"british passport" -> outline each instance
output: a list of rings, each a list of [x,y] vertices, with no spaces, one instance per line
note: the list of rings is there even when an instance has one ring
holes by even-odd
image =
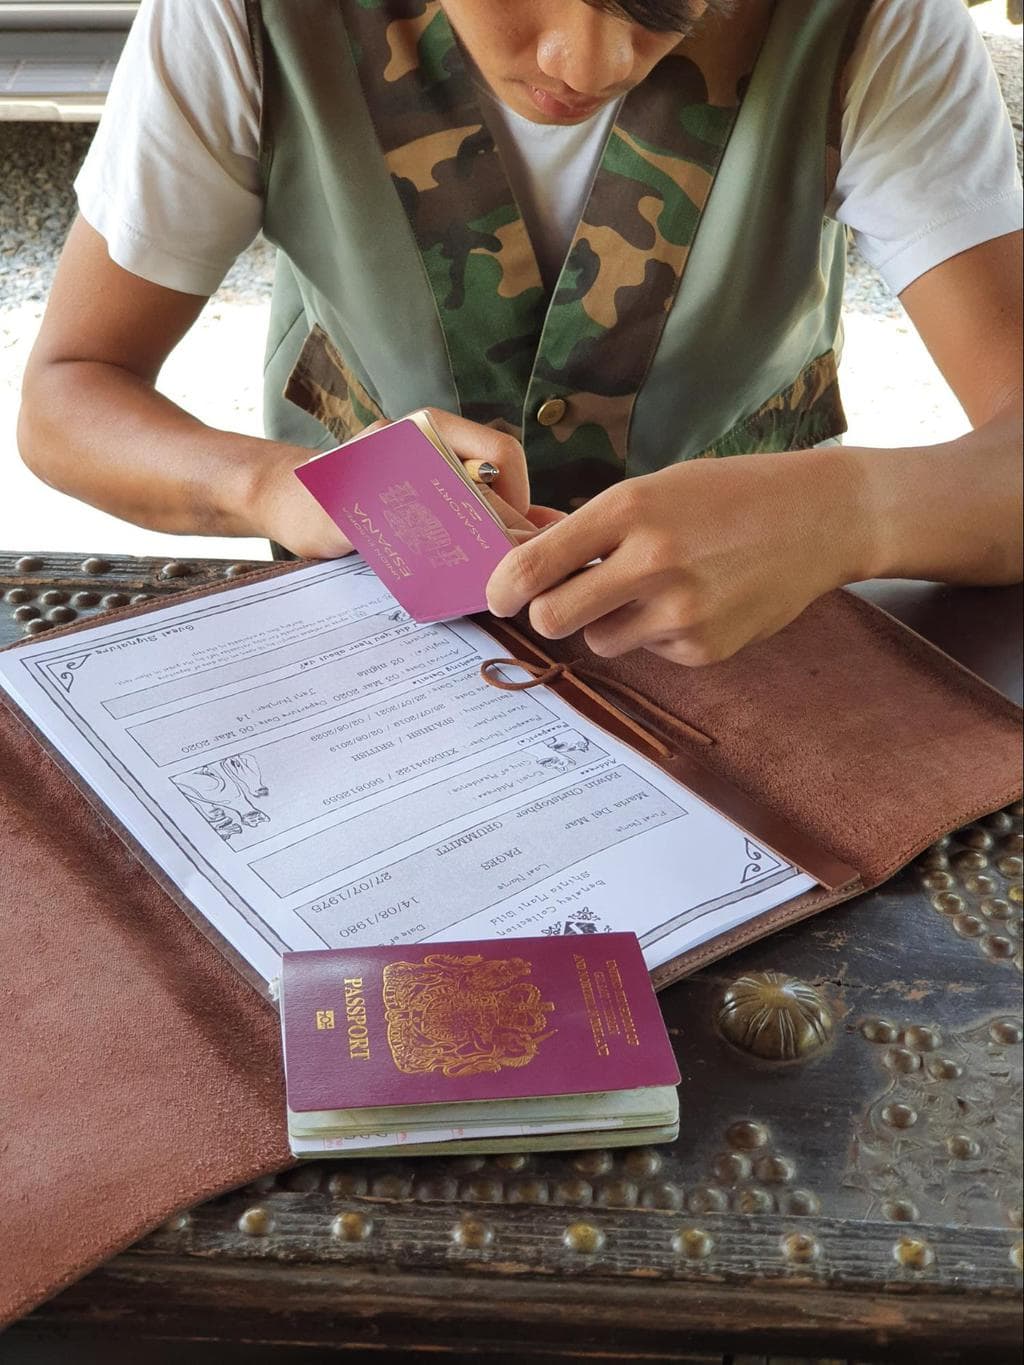
[[[678,1133],[678,1068],[636,935],[615,933],[341,949],[284,954],[279,990],[284,1046],[290,1143],[296,1156],[355,1155],[365,1151],[476,1152],[615,1146],[672,1140]]]
[[[486,609],[486,584],[492,572],[515,543],[453,452],[445,445],[425,413],[418,412],[354,439],[297,467],[296,475],[414,620],[423,622],[450,620]]]

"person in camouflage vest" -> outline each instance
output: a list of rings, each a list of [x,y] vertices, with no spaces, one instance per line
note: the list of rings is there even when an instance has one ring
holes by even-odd
[[[27,377],[21,427],[23,457],[50,482],[123,516],[166,530],[265,536],[299,556],[330,557],[350,549],[292,475],[310,452],[423,405],[461,458],[489,460],[502,471],[497,490],[523,542],[500,565],[487,589],[492,611],[506,617],[527,607],[535,630],[552,639],[581,630],[599,655],[644,647],[687,666],[710,663],[782,628],[819,595],[838,585],[878,575],[999,584],[1020,577],[1021,233],[1004,231],[953,254],[905,287],[900,298],[973,422],[970,434],[929,449],[869,450],[835,445],[845,426],[836,380],[844,234],[823,212],[838,171],[843,71],[873,0],[306,0],[232,0],[242,7],[261,97],[258,156],[263,229],[281,253],[267,363],[267,442],[206,428],[156,393],[158,369],[204,302],[197,292],[153,282],[114,263],[102,235],[81,217],[72,229]],[[542,245],[523,220],[484,105],[531,124],[581,128],[616,106],[576,226],[557,270],[541,270]],[[935,181],[943,178],[943,147],[935,147]]]

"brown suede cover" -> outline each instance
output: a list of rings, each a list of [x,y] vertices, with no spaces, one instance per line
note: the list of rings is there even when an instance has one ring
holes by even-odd
[[[158,1224],[173,1212],[289,1163],[276,1014],[216,951],[6,705],[0,704],[0,1096],[3,1102],[0,1166],[5,1212],[0,1260],[0,1322],[16,1318]],[[843,592],[819,601],[782,634],[714,668],[688,672],[642,654],[611,662],[592,658],[575,640],[558,644],[557,654],[621,680],[714,739],[698,751],[703,769],[860,876],[847,885],[813,893],[687,956],[659,975],[660,984],[767,931],[879,882],[941,834],[1016,798],[1020,789],[1018,708],[883,613]],[[572,701],[572,679],[555,684]],[[685,759],[685,740],[672,739]]]

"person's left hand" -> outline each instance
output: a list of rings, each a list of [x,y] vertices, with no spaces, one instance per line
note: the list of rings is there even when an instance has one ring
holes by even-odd
[[[836,448],[694,461],[626,481],[602,493],[568,517],[508,554],[488,583],[488,603],[495,616],[511,616],[530,603],[530,623],[543,636],[556,640],[583,629],[587,643],[596,654],[612,657],[640,647],[685,665],[704,665],[724,659],[751,642],[769,636],[788,624],[814,599],[835,586],[871,576],[872,530],[864,475],[854,452]]]

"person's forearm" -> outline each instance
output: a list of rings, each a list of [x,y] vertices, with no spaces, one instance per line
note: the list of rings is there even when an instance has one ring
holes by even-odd
[[[861,472],[866,512],[861,560],[865,577],[913,578],[965,584],[992,585],[1016,582],[1022,577],[1022,484],[1020,407],[1013,407],[961,438],[935,446],[897,450],[846,448],[844,455],[855,462]]]
[[[268,533],[261,521],[258,491],[268,462],[301,462],[310,452],[252,437],[214,429],[192,417],[137,376],[110,364],[72,360],[28,370],[17,432],[23,460],[38,476],[54,487],[124,519],[159,531],[227,536],[256,536]]]

